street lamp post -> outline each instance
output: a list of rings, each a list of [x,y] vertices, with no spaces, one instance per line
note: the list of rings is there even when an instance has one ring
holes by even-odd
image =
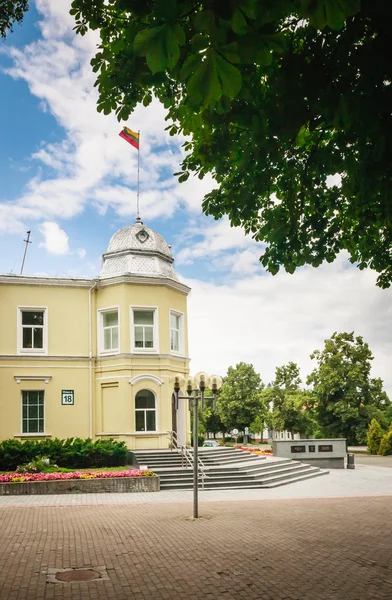
[[[218,391],[222,385],[222,381],[220,377],[215,375],[209,376],[203,372],[198,372],[193,379],[191,376],[185,379],[183,375],[177,375],[173,377],[174,397],[176,411],[178,408],[178,400],[188,400],[193,407],[193,501],[193,518],[198,519],[198,473],[199,469],[198,460],[198,440],[199,400],[201,400],[201,407],[204,408],[204,403],[206,399],[213,399],[213,410],[216,410],[216,400]],[[209,396],[205,396],[205,389],[210,386],[213,394]],[[185,384],[187,395],[180,395],[181,386]]]

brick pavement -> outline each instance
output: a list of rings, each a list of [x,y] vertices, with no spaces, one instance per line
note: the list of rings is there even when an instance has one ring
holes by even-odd
[[[201,600],[214,599],[297,600],[392,600],[392,503],[390,497],[353,498],[214,502],[202,503],[200,513],[204,518],[197,521],[190,520],[191,504],[182,502],[77,506],[9,506],[0,508],[0,600]],[[48,569],[105,566],[110,580],[67,584],[46,582]]]

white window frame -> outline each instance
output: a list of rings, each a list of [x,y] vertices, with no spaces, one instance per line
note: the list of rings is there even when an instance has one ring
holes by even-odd
[[[131,352],[138,354],[159,353],[159,330],[158,323],[159,317],[158,306],[138,306],[134,305],[130,307],[130,321],[131,329],[130,333],[131,345]],[[135,346],[135,333],[134,312],[141,312],[146,311],[153,312],[153,348],[141,348]]]
[[[120,337],[121,328],[120,327],[120,306],[113,306],[111,307],[106,307],[98,310],[98,350],[100,355],[106,355],[119,354],[121,342]],[[106,313],[114,312],[117,311],[118,317],[118,347],[115,349],[104,349],[104,338],[103,315]]]
[[[169,311],[169,349],[171,354],[178,356],[183,356],[185,352],[184,323],[184,313],[174,309],[170,308]],[[180,318],[179,341],[179,350],[177,351],[171,349],[171,329],[172,331],[171,322],[171,316],[172,314]]]
[[[44,434],[46,430],[45,427],[45,391],[43,390],[36,390],[32,389],[34,390],[21,390],[21,434],[24,436],[30,436],[34,437],[34,436],[38,437]],[[24,432],[23,429],[23,394],[27,392],[27,393],[34,392],[41,392],[43,395],[43,431],[41,432]]]
[[[134,398],[134,418],[135,420],[134,425],[135,433],[140,434],[153,434],[159,431],[158,424],[158,408],[157,395],[152,389],[148,388],[141,388],[135,393]],[[136,429],[136,412],[142,412],[146,413],[146,411],[152,411],[155,410],[155,430],[148,430],[140,431]],[[154,397],[155,401],[155,409],[136,409],[136,397],[138,393],[143,391],[148,391],[152,393]],[[145,417],[145,424],[146,422],[146,415]]]
[[[36,354],[44,355],[48,355],[48,307],[42,306],[17,306],[17,354],[38,355]],[[23,348],[22,314],[24,312],[44,312],[43,339],[43,348],[39,348],[35,349],[31,348]]]

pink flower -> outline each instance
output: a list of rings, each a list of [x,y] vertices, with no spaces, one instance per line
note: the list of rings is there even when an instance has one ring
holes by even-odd
[[[131,477],[154,476],[155,474],[149,470],[142,470],[132,469],[134,470],[114,471],[78,471],[67,473],[58,472],[50,473],[27,473],[23,474],[13,473],[0,475],[0,483],[8,483],[16,481],[21,482],[49,481],[79,479],[97,479],[123,477]]]

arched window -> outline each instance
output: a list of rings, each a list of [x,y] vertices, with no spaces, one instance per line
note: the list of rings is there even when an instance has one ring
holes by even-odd
[[[136,431],[156,431],[156,406],[154,394],[149,390],[141,390],[136,394],[135,401],[135,413]]]

